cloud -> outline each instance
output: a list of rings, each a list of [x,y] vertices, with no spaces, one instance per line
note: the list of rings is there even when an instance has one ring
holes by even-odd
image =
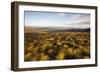
[[[56,13],[60,16],[65,16],[65,13]]]
[[[72,28],[70,27],[75,28],[90,28],[90,15],[88,14],[79,14],[72,16],[73,17],[69,20],[71,21],[65,21],[67,22],[63,25],[66,27],[68,27]]]
[[[29,11],[27,14],[26,12],[25,21],[25,26],[32,26],[36,27],[34,26],[39,27],[55,27],[55,26],[59,27],[74,28],[89,28],[90,26],[90,14],[76,13],[63,13],[65,12],[57,13],[46,13],[38,12],[40,13],[36,12],[35,13],[33,12],[30,13]]]

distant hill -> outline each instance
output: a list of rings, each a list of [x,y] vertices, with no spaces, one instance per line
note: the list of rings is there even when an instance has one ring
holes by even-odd
[[[27,33],[40,32],[90,32],[90,28],[73,28],[59,27],[33,27],[25,26],[24,30],[26,34]]]
[[[86,29],[74,29],[62,30],[50,30],[53,32],[90,32],[90,29],[88,28]]]
[[[24,27],[24,32],[27,33],[39,32],[48,31],[45,29],[41,29],[33,27]]]

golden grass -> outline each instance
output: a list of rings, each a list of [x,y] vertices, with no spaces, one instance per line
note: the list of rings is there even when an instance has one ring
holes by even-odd
[[[54,60],[63,60],[67,59],[65,60],[70,59],[83,59],[90,58],[90,36],[89,32],[48,32],[42,33],[44,32],[40,33],[39,32],[37,33],[25,33],[25,46],[24,61],[39,61]]]

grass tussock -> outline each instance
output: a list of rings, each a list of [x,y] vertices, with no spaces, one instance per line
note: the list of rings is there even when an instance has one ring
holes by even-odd
[[[67,59],[65,60],[70,59],[85,59],[90,58],[90,36],[89,32],[46,32],[44,33],[25,33],[25,46],[24,44],[25,48],[24,59],[26,61],[39,61],[54,60],[63,60]]]

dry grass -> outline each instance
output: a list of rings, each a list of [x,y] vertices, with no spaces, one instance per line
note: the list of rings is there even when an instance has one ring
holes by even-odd
[[[25,47],[24,60],[27,61],[39,61],[54,60],[63,60],[67,59],[65,60],[70,59],[81,59],[90,58],[90,36],[89,32],[49,32],[41,33],[37,32],[39,33],[25,33]]]

